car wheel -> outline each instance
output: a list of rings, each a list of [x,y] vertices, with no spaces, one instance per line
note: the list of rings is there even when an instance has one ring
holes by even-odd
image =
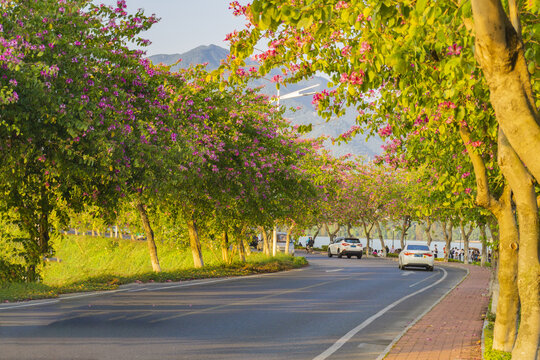
[[[328,251],[328,257],[331,258],[332,256],[332,254],[329,248]]]
[[[347,255],[347,258],[350,259],[351,257],[351,255]]]
[[[359,258],[357,259],[361,259],[363,254],[361,251],[360,253],[357,257]]]

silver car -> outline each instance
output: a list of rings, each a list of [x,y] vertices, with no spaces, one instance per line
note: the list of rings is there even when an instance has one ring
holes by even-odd
[[[406,266],[412,266],[425,267],[429,271],[433,271],[434,267],[434,256],[432,252],[427,245],[411,245],[406,245],[404,249],[400,252],[399,257],[399,269],[404,270]]]

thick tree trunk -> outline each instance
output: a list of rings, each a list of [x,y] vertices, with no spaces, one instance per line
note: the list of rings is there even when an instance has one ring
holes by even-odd
[[[161,270],[158,257],[157,250],[154,239],[154,235],[145,207],[140,201],[136,203],[136,207],[140,215],[142,224],[145,231],[152,267],[154,272],[161,272]]]
[[[512,350],[516,335],[516,330],[519,301],[517,287],[517,250],[518,246],[517,241],[518,237],[517,226],[512,208],[510,187],[506,187],[499,201],[500,208],[493,212],[497,219],[499,227],[499,244],[497,272],[499,294],[496,303],[496,318],[494,330],[493,349],[510,352]]]
[[[194,268],[203,268],[204,264],[200,242],[198,234],[198,229],[195,221],[192,214],[191,216],[187,221],[188,232],[190,241],[190,246],[194,263]]]
[[[230,263],[229,252],[229,245],[228,234],[226,230],[223,232],[221,245],[222,259],[224,262],[224,263],[228,264]]]
[[[499,130],[499,164],[504,175],[511,187],[514,194],[517,211],[519,228],[518,277],[518,287],[521,310],[520,324],[516,341],[511,356],[516,359],[535,360],[540,337],[540,272],[539,251],[540,227],[534,183],[532,177],[506,139],[504,131]]]
[[[475,53],[477,60],[482,68],[490,90],[490,101],[495,111],[497,120],[512,147],[535,179],[540,183],[540,162],[537,157],[540,152],[540,121],[531,86],[530,77],[524,55],[524,49],[519,31],[517,15],[513,16],[516,29],[510,22],[503,8],[500,0],[472,0],[476,46]]]
[[[511,352],[515,340],[517,317],[519,303],[516,278],[517,278],[517,261],[518,235],[517,226],[513,212],[511,199],[512,193],[510,186],[506,185],[499,200],[497,200],[490,194],[486,168],[482,158],[470,146],[471,141],[470,132],[463,125],[460,129],[460,134],[466,147],[474,168],[477,187],[477,195],[476,200],[477,204],[490,211],[496,217],[499,227],[499,249],[498,254],[494,253],[492,257],[498,256],[497,264],[498,274],[499,296],[495,298],[496,318],[494,332],[493,349]],[[508,168],[508,161],[501,161],[501,158],[509,157],[508,151],[513,152],[510,147],[500,143],[503,138],[499,137],[498,160],[501,169],[506,167],[508,172],[512,172],[512,168]],[[493,229],[490,227],[493,237]]]

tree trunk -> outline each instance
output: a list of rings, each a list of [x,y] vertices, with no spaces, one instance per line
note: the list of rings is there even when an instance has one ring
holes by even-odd
[[[43,208],[39,210],[41,211],[39,222],[38,237],[38,244],[40,255],[45,255],[49,253],[49,242],[50,238],[49,233],[48,210],[47,208]]]
[[[490,286],[492,302],[491,305],[491,309],[492,313],[496,314],[497,304],[498,306],[499,292],[498,270],[499,258],[499,251],[497,246],[492,249],[491,260],[490,258],[492,271],[491,274],[491,285]],[[493,222],[488,222],[488,227],[493,243],[500,245],[499,232],[495,228],[496,224],[491,223]]]
[[[286,235],[285,254],[289,254],[290,237],[295,226],[295,222],[293,220],[292,223],[286,234]]]
[[[326,222],[324,225],[326,231],[327,231],[330,241],[331,243],[339,231],[341,227],[338,223],[337,225],[336,223],[337,227],[335,231],[336,232],[331,232],[328,224]]]
[[[383,256],[386,257],[387,257],[386,245],[385,244],[383,236],[381,227],[379,222],[377,220],[375,223],[377,227],[382,250],[383,252]]]
[[[154,240],[154,234],[146,211],[143,204],[139,201],[136,205],[136,207],[140,215],[144,230],[145,230],[150,257],[153,271],[156,272],[161,272],[161,270],[158,258],[157,249]]]
[[[263,251],[266,256],[270,255],[270,250],[268,238],[268,235],[264,227],[260,227],[262,237],[263,241]]]
[[[197,226],[192,214],[187,221],[188,232],[190,241],[190,246],[194,263],[194,268],[202,268],[204,265],[201,248],[198,232]]]
[[[540,272],[539,251],[540,228],[534,181],[529,172],[525,167],[506,139],[504,131],[499,129],[499,164],[503,174],[509,183],[515,197],[518,218],[519,234],[518,269],[518,289],[521,306],[521,319],[517,337],[512,353],[512,358],[535,360],[540,337]]]
[[[495,111],[497,121],[507,137],[509,143],[535,179],[540,183],[540,162],[537,157],[540,152],[540,121],[538,111],[535,104],[535,97],[532,91],[530,77],[524,55],[524,48],[521,38],[518,14],[514,12],[511,24],[503,8],[500,0],[472,0],[475,36],[475,56],[482,69],[490,91],[490,101]]]
[[[497,265],[498,273],[499,295],[495,300],[496,316],[494,331],[493,348],[496,350],[511,351],[515,342],[517,315],[519,303],[516,279],[517,275],[517,261],[518,235],[517,226],[512,208],[512,191],[509,185],[505,185],[502,195],[497,201],[490,193],[486,167],[483,160],[471,146],[470,132],[466,126],[460,126],[460,135],[466,147],[474,168],[477,187],[476,203],[488,210],[496,217],[499,227],[499,250],[497,255],[494,250],[493,258],[498,255]],[[508,157],[508,152],[513,153],[512,148],[504,145],[503,137],[499,136],[498,161],[502,171],[511,173],[513,171],[504,159]],[[493,237],[493,230],[490,225],[490,229]]]
[[[238,236],[240,237],[237,237],[236,241],[238,248],[240,261],[243,263],[247,262],[246,261],[246,253],[242,236]]]
[[[228,264],[230,263],[229,252],[229,245],[228,234],[226,230],[224,231],[223,231],[221,247],[222,257],[222,261],[223,259],[224,263]]]
[[[362,219],[362,224],[365,234],[366,238],[367,248],[366,254],[363,254],[368,257],[372,255],[370,238],[370,234],[372,229],[374,225],[373,223],[368,227],[366,222]]]
[[[352,226],[350,222],[348,223],[347,224],[347,233],[349,237],[352,237],[352,233],[351,232]]]
[[[312,237],[313,241],[315,241],[315,240],[318,235],[320,231],[322,226],[318,225],[317,226],[316,225],[317,229],[313,236]]]
[[[409,216],[404,216],[402,224],[401,229],[402,230],[400,239],[401,249],[403,250],[405,246],[405,237],[407,233],[407,232],[411,225],[411,221]]]
[[[482,267],[486,266],[487,258],[487,246],[488,248],[486,229],[486,224],[484,223],[480,223],[479,225],[478,223],[480,230],[481,242],[482,246],[481,251],[481,267]]]
[[[469,242],[470,236],[473,230],[473,226],[471,223],[469,229],[466,233],[465,229],[465,225],[462,218],[461,220],[460,218],[460,229],[463,241],[464,241],[464,264],[469,264]]]
[[[443,234],[445,241],[444,262],[448,262],[449,258],[450,250],[452,239],[452,230],[453,226],[451,221],[446,220],[442,222],[442,228]]]

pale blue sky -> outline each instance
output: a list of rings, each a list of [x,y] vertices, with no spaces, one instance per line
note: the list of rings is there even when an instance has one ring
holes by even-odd
[[[126,0],[129,12],[132,13],[142,7],[147,15],[156,14],[161,20],[142,36],[152,41],[151,45],[145,49],[149,55],[182,53],[201,45],[213,44],[227,48],[229,43],[223,41],[226,35],[236,29],[241,29],[245,23],[244,19],[234,17],[229,9],[230,0]],[[103,3],[107,5],[115,5],[117,0],[93,0],[95,4]],[[247,0],[238,2],[245,4]]]

